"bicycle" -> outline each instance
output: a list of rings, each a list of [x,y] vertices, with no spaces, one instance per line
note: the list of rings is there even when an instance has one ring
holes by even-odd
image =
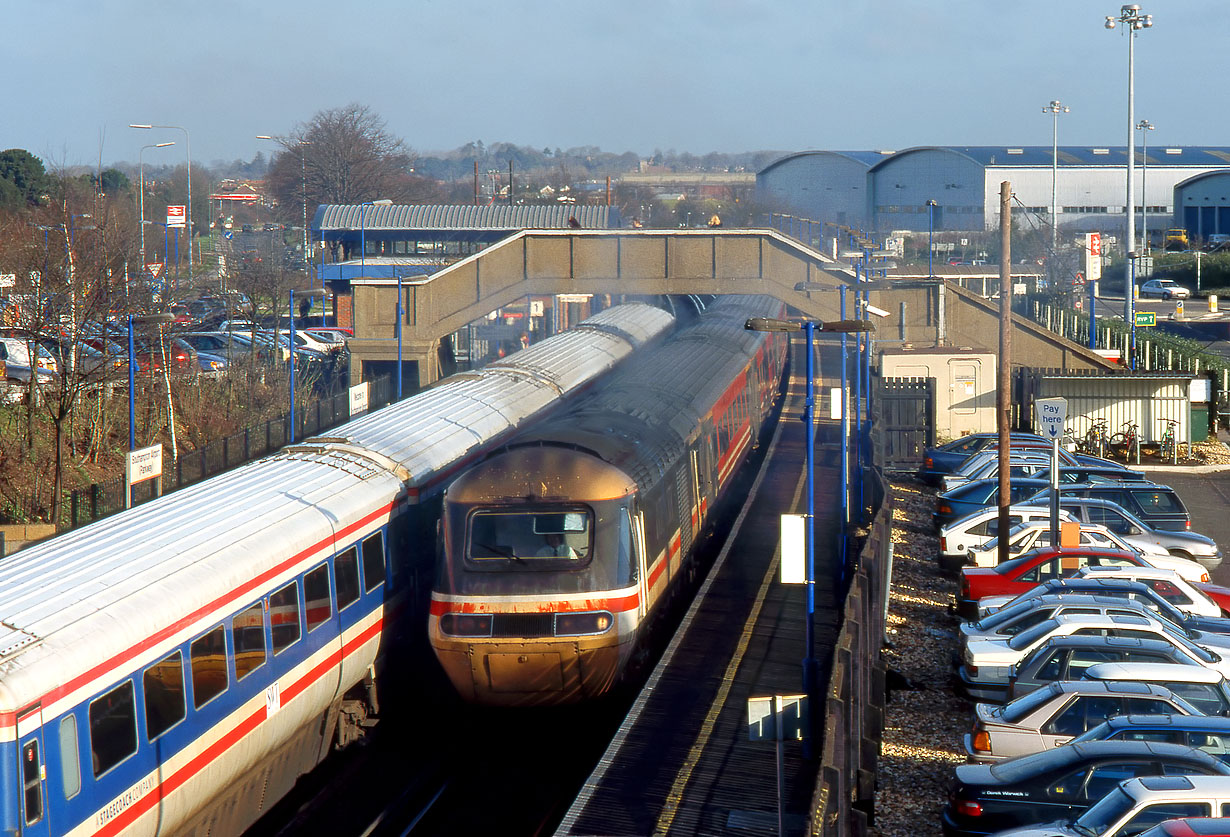
[[[1159,449],[1159,457],[1163,460],[1169,460],[1177,462],[1176,426],[1179,423],[1175,420],[1162,420],[1167,425],[1161,438]]]
[[[1137,450],[1138,438],[1138,425],[1130,422],[1124,422],[1122,430],[1112,435],[1108,441],[1108,445],[1111,451],[1122,456],[1125,462],[1130,461],[1131,456]]]
[[[1108,445],[1107,428],[1107,423],[1105,419],[1098,419],[1093,421],[1083,437],[1077,441],[1077,452],[1102,457]]]

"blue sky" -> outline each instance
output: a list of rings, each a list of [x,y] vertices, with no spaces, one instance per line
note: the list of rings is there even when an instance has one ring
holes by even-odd
[[[1104,17],[1119,14],[1120,2],[1081,0],[625,0],[602,3],[583,0],[353,0],[349,3],[314,0],[5,0],[6,44],[0,63],[9,82],[0,123],[0,148],[25,147],[53,167],[98,162],[135,161],[142,143],[182,139],[182,132],[137,132],[126,125],[147,122],[188,127],[194,161],[243,158],[274,148],[254,135],[287,133],[318,110],[354,102],[369,105],[413,150],[449,150],[473,140],[555,148],[594,146],[613,152],[845,149],[897,149],[919,145],[1050,145],[1052,122],[1040,108],[1054,98],[1073,109],[1060,117],[1060,144],[1123,145],[1126,141],[1127,42],[1122,27],[1107,32]],[[1230,8],[1224,0],[1154,0],[1140,4],[1156,24],[1136,36],[1136,116],[1155,123],[1149,145],[1230,145]]]

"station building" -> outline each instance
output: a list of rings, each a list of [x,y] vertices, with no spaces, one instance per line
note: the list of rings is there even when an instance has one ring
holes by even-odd
[[[858,152],[812,151],[790,155],[775,162],[757,174],[757,200],[778,210],[821,221],[878,231],[981,231],[999,228],[999,183],[1009,180],[1013,191],[1013,212],[1036,217],[1043,226],[1051,225],[1052,182],[1056,195],[1058,229],[1066,233],[1114,229],[1125,213],[1127,151],[1125,147],[1059,146],[1057,156],[1052,146],[923,146],[897,151]],[[1230,147],[1158,147],[1136,152],[1136,215],[1138,227],[1147,223],[1152,237],[1168,226],[1185,226],[1198,237],[1230,229]]]

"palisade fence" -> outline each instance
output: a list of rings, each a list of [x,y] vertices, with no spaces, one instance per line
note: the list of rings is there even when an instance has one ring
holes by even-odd
[[[1151,329],[1137,327],[1136,368],[1138,372],[1177,372],[1208,376],[1212,382],[1212,397],[1219,423],[1230,430],[1230,363],[1225,358],[1203,350],[1198,342]],[[1059,307],[1033,301],[1027,313],[1034,321],[1050,330],[1083,346],[1089,346],[1089,316],[1073,309]],[[1124,368],[1131,368],[1129,328],[1120,320],[1102,319],[1097,322],[1095,349],[1119,352]]]
[[[809,833],[815,837],[864,837],[872,824],[877,767],[884,720],[886,693],[886,666],[882,657],[893,556],[892,537],[893,499],[885,490],[878,467],[867,471],[872,492],[872,507],[877,509],[867,537],[857,557],[857,565],[845,598],[842,625],[834,651],[823,712],[824,740],[818,783],[812,799]]]
[[[193,451],[180,453],[174,462],[164,455],[164,471],[160,481],[163,494],[185,487],[278,450],[287,445],[290,437],[290,415],[286,413],[272,419],[254,424],[235,434],[225,437]],[[58,532],[68,531],[123,510],[125,506],[125,479],[121,478],[75,490],[70,495],[67,519],[58,522]],[[350,397],[347,389],[335,395],[308,402],[296,409],[295,440],[302,440],[350,421]],[[396,400],[392,376],[387,375],[370,380],[369,413]],[[157,481],[151,479],[134,485],[132,502],[134,506],[154,499]]]
[[[935,379],[919,377],[876,378],[871,430],[877,463],[886,471],[915,471],[920,466],[926,449],[935,445]]]

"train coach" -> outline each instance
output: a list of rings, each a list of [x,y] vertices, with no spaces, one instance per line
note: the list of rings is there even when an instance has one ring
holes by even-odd
[[[607,692],[623,673],[648,624],[691,569],[695,543],[770,412],[788,353],[784,335],[745,331],[744,322],[752,316],[780,317],[785,306],[770,297],[725,297],[695,324],[629,362],[591,394],[522,433],[457,479],[446,489],[441,516],[441,561],[432,595],[429,637],[438,659],[460,696],[475,703],[511,706],[551,705],[588,700]]]
[[[20,552],[0,563],[0,830],[9,834],[238,834],[334,748],[361,736],[377,706],[383,660],[403,620],[426,619],[413,605],[432,562],[440,491],[457,467],[585,390],[640,347],[667,334],[673,317],[638,303],[605,310],[576,331],[558,335],[480,372],[464,375],[297,446]]]

